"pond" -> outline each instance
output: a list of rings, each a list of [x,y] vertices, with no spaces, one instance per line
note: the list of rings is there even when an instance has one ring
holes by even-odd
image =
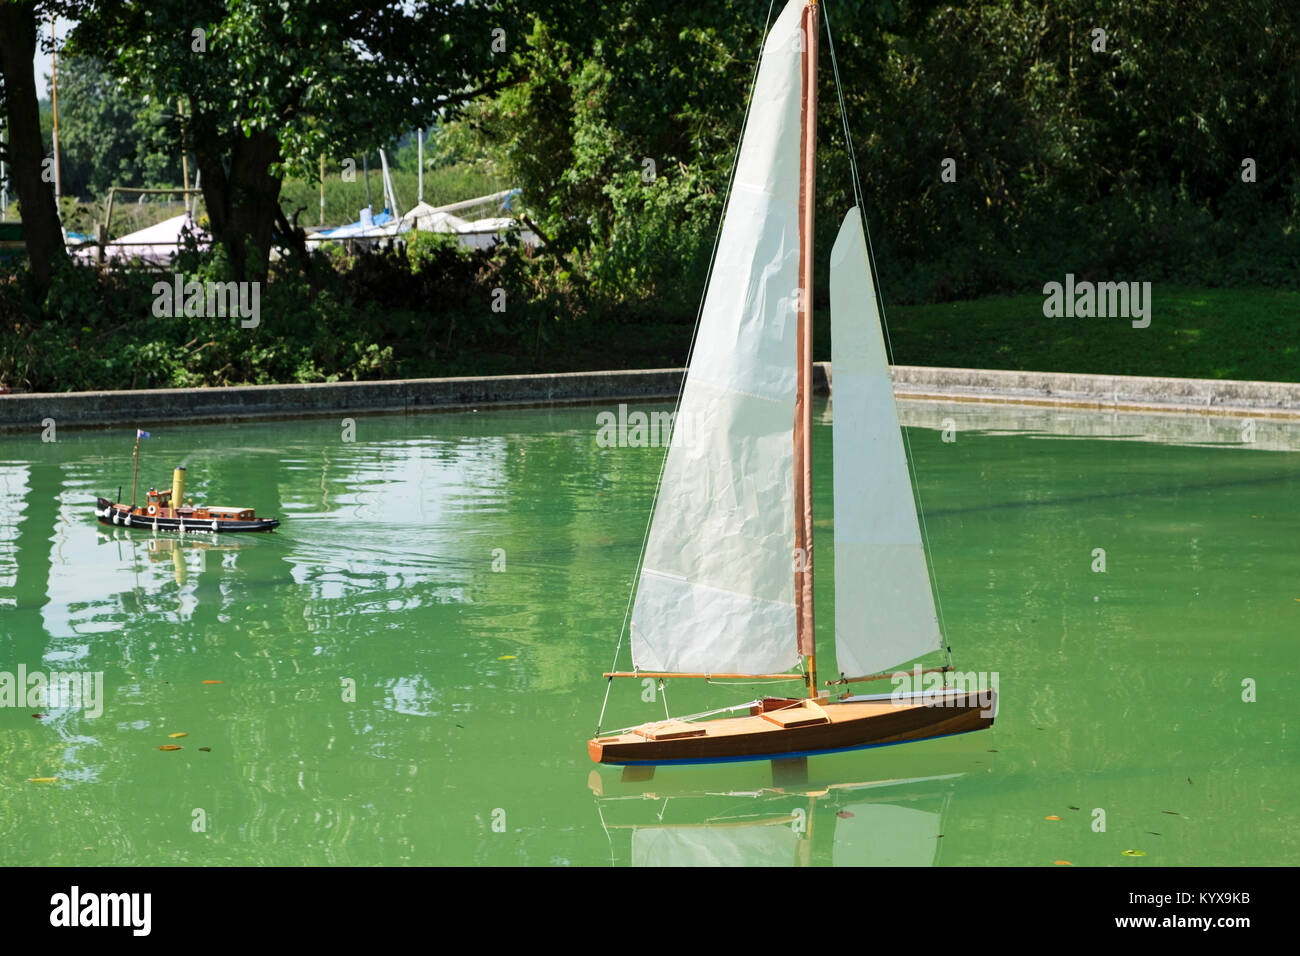
[[[587,757],[627,602],[664,449],[598,443],[598,414],[609,406],[358,417],[352,427],[333,419],[155,428],[141,445],[140,490],[170,484],[172,467],[187,466],[187,496],[281,518],[274,534],[182,536],[98,525],[93,499],[130,491],[132,429],[0,437],[0,865],[412,864],[585,865],[727,862],[829,865],[1281,865],[1300,863],[1300,772],[1292,691],[1300,626],[1300,425],[1189,417],[1184,419],[902,402],[945,625],[957,668],[997,675],[1000,707],[994,728],[966,736],[810,759],[807,782],[774,780],[769,763],[660,769],[652,781],[629,781]],[[833,646],[830,405],[819,404],[816,443],[818,642]],[[674,715],[742,702],[771,689],[680,680],[665,688]],[[611,696],[606,728],[661,717],[666,706],[656,685],[622,680]],[[14,698],[19,671],[98,675],[78,699]]]

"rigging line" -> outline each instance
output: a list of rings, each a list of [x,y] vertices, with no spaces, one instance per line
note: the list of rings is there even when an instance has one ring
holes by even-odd
[[[676,719],[682,721],[687,722],[726,713],[747,710],[760,703],[757,699],[745,703],[684,716]],[[646,725],[643,723],[608,731],[607,735],[618,735]]]
[[[737,142],[728,176],[721,214],[719,218],[704,285],[701,294],[688,352],[687,361],[677,395],[676,406],[679,412],[689,367],[694,353],[704,305],[716,261],[721,232],[735,178],[739,154],[753,106],[753,95],[762,59],[762,52],[770,26],[775,0],[770,0],[769,8],[748,90],[745,114],[741,135]],[[648,544],[648,539],[671,446],[671,438],[670,444],[662,459],[637,561],[611,670],[616,670],[619,657]],[[612,678],[608,682],[595,735],[600,736],[600,726],[604,718],[612,685]]]
[[[855,196],[868,248],[873,287],[883,329],[889,365],[894,365],[894,355],[874,251],[855,151],[849,127],[843,91],[829,18],[828,3],[822,2],[822,8],[827,30],[828,43],[849,156]],[[951,665],[951,649],[942,602],[925,515],[920,486],[916,473],[914,456],[908,431],[899,425],[906,448],[908,467],[917,503],[917,512],[927,558],[926,565],[935,601],[942,645],[945,650],[947,664]]]
[[[844,95],[838,67],[838,61],[835,53],[833,37],[830,26],[827,7],[823,3],[823,14],[826,25],[828,42],[843,130],[849,159],[855,204],[862,214],[865,204],[860,184],[855,153],[850,132]]]
[[[596,801],[596,806],[601,825],[606,835],[610,850],[611,867],[616,867],[615,851],[612,836],[605,822],[599,798]]]
[[[598,722],[593,736],[597,737],[601,736],[601,728],[605,714],[610,692],[612,689],[613,677],[607,678],[607,686],[600,714],[598,718]],[[616,656],[615,660],[617,660],[618,647],[616,650]],[[619,647],[621,647],[621,636],[620,638]]]

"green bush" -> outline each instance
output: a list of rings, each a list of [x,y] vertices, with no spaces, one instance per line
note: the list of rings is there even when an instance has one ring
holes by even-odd
[[[224,251],[182,250],[171,272],[114,266],[103,270],[72,262],[63,265],[44,300],[35,301],[26,271],[4,277],[0,284],[0,385],[31,391],[179,387],[355,380],[537,370],[563,363],[575,340],[591,329],[584,317],[589,307],[563,269],[512,242],[477,251],[462,249],[453,237],[414,232],[394,250],[350,254],[336,250],[311,256],[304,269],[291,258],[276,263],[259,296],[260,323],[244,329],[238,316],[155,316],[155,282],[226,282],[230,275]]]

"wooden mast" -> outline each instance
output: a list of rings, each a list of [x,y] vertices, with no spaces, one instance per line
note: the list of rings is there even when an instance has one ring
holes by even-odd
[[[808,658],[808,696],[817,696],[813,596],[813,514],[811,390],[812,380],[812,346],[813,238],[815,182],[815,140],[817,109],[817,53],[819,10],[816,0],[808,0],[802,12],[802,96],[800,130],[801,166],[799,224],[800,261],[797,312],[797,390],[795,408],[794,437],[795,597],[798,651]]]

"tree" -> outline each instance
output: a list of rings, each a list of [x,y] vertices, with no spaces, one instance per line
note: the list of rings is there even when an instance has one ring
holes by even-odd
[[[498,84],[493,81],[505,58],[496,58],[494,29],[515,32],[509,11],[500,3],[457,0],[427,0],[421,3],[330,0],[229,0],[154,0],[148,3],[109,4],[93,7],[74,33],[72,43],[82,51],[112,51],[109,69],[142,92],[168,103],[184,100],[186,146],[196,158],[212,231],[224,248],[235,278],[264,276],[274,231],[286,236],[293,231],[278,205],[280,187],[286,169],[313,176],[320,153],[337,164],[465,103]]]
[[[36,50],[39,4],[19,0],[0,0],[0,74],[3,78],[3,109],[7,119],[4,153],[22,216],[24,237],[33,277],[39,291],[48,288],[53,268],[67,257],[51,182],[44,177],[42,136],[33,62]]]
[[[952,4],[933,0],[833,0],[822,7],[829,24],[884,285],[911,299],[946,299],[1041,287],[1046,274],[1139,267],[1159,278],[1222,255],[1261,261],[1255,243],[1272,244],[1284,254],[1250,275],[1293,276],[1300,194],[1300,57],[1295,5],[1266,0],[1165,2],[1161,0],[987,0]],[[610,296],[665,301],[702,281],[769,4],[745,0],[693,4],[651,0],[614,0],[596,5],[556,0],[512,53],[524,79],[439,133],[457,155],[489,150],[523,193],[544,231]],[[818,142],[816,255],[822,271],[843,211],[853,202],[839,104],[832,85],[831,46],[823,35]],[[956,178],[940,177],[949,160]]]
[[[104,196],[112,185],[143,187],[175,186],[181,181],[179,124],[174,117],[175,109],[139,95],[133,95],[109,75],[101,58],[66,56],[59,59],[61,177],[64,195]]]

